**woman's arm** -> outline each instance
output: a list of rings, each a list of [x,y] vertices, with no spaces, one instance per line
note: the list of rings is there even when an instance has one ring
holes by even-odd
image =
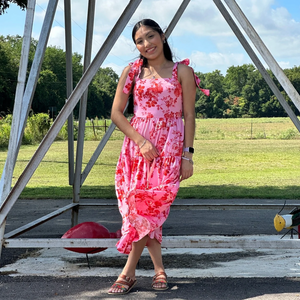
[[[134,129],[126,118],[123,113],[127,103],[129,94],[124,94],[123,90],[128,74],[130,70],[130,65],[124,69],[121,75],[117,88],[112,107],[111,114],[111,119],[116,125],[127,137],[133,141],[140,147],[142,155],[148,160],[152,162],[153,158],[158,156],[158,152],[151,142],[147,140],[145,143],[145,138]]]
[[[179,63],[178,68],[178,77],[182,87],[183,99],[183,104],[184,126],[184,148],[189,147],[193,147],[194,143],[195,129],[195,108],[196,86],[194,76],[194,74],[191,68],[185,65]],[[181,169],[181,181],[190,177],[193,175],[193,165],[191,161],[182,158]],[[188,152],[184,152],[185,157],[192,160],[193,154]]]

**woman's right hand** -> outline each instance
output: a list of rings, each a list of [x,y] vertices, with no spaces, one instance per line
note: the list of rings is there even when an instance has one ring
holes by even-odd
[[[142,155],[147,161],[152,162],[154,159],[155,158],[159,156],[159,152],[155,146],[148,140],[146,140],[145,143],[143,142],[141,147],[140,145],[140,151]]]

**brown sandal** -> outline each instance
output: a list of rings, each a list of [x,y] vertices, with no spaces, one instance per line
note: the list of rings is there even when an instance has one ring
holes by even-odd
[[[133,288],[137,281],[125,276],[125,275],[122,274],[118,277],[123,279],[119,279],[113,284],[108,292],[108,294],[113,295],[123,295],[129,293],[132,288]],[[121,292],[109,292],[113,289],[117,288],[115,289],[120,289],[123,291]]]
[[[159,291],[166,290],[170,287],[168,287],[167,276],[165,272],[159,272],[153,277],[152,284],[152,288]],[[162,285],[160,288],[153,286],[159,283],[163,284]]]

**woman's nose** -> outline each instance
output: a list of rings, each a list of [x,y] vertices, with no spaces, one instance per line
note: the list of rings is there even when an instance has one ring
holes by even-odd
[[[145,39],[144,44],[145,48],[146,47],[151,44],[147,39]]]

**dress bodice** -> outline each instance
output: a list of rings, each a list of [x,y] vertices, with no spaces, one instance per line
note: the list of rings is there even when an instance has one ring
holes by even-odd
[[[131,91],[133,82],[135,82],[133,93],[134,95],[134,117],[153,118],[182,118],[182,88],[180,83],[178,80],[178,64],[181,63],[189,66],[189,61],[188,59],[175,63],[172,72],[172,78],[141,79],[140,76],[143,61],[139,59],[132,64],[124,86],[123,92],[127,94]],[[194,73],[195,83],[207,96],[209,94],[208,90],[204,90],[199,87],[200,80]]]

